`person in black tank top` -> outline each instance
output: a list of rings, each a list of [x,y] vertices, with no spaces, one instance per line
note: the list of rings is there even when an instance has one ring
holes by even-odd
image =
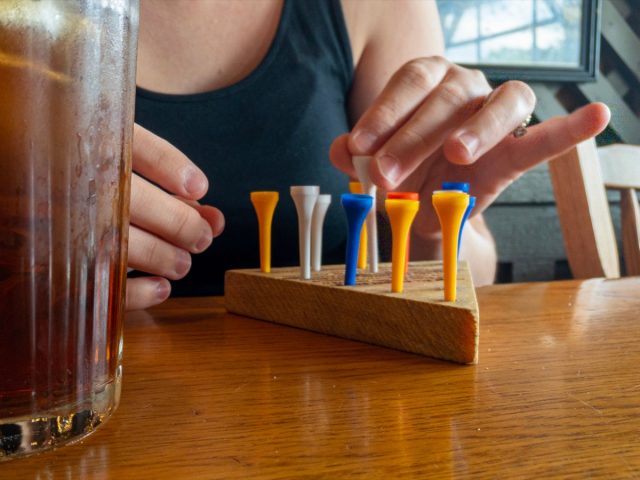
[[[145,308],[165,300],[170,291],[169,278],[175,295],[222,294],[225,269],[259,266],[257,221],[248,194],[254,190],[277,190],[281,194],[273,225],[273,267],[298,264],[297,219],[289,191],[290,185],[318,185],[334,198],[325,222],[324,263],[343,263],[345,227],[338,195],[347,191],[348,176],[354,177],[351,155],[372,155],[371,177],[381,190],[418,191],[424,201],[413,225],[412,259],[435,258],[440,250],[439,226],[428,199],[443,181],[468,181],[478,202],[462,238],[461,257],[468,259],[477,286],[492,282],[497,257],[493,240],[481,213],[515,179],[539,163],[602,131],[608,122],[609,110],[602,104],[590,104],[567,117],[546,121],[529,129],[529,135],[515,139],[510,134],[534,108],[535,95],[523,82],[510,81],[493,90],[481,73],[457,66],[440,57],[443,47],[435,1],[283,0],[244,2],[190,1],[154,2],[142,0],[138,71],[139,87],[136,93],[136,131],[134,138],[129,267],[152,274],[156,277],[131,277],[127,283],[127,308]],[[270,27],[276,28],[272,42],[259,63],[258,56]],[[225,231],[207,250],[211,237],[222,229],[221,213],[208,205],[219,207],[226,219]],[[211,187],[199,206],[175,198],[161,191],[195,201],[206,191],[207,178]],[[237,57],[248,48],[246,65],[258,65],[249,71]],[[181,280],[191,263],[190,253],[205,252],[194,256],[190,273]],[[163,91],[204,93],[166,95]],[[274,14],[276,6],[280,17],[276,26]]]
[[[201,202],[217,206],[225,215],[225,230],[210,249],[195,258],[190,273],[183,279],[173,283],[174,295],[209,295],[223,293],[224,271],[231,268],[253,268],[259,265],[257,222],[249,197],[252,190],[275,190],[281,193],[273,224],[273,266],[289,266],[298,263],[297,217],[289,192],[290,185],[320,185],[322,193],[332,193],[333,201],[325,220],[324,263],[339,263],[344,261],[345,228],[338,196],[348,190],[348,176],[331,167],[328,153],[332,140],[349,129],[346,101],[353,74],[351,51],[339,1],[331,0],[307,2],[285,1],[276,35],[266,56],[250,75],[234,85],[214,91],[189,95],[168,95],[137,88],[135,119],[137,123],[165,139],[185,153],[207,175],[213,186]]]

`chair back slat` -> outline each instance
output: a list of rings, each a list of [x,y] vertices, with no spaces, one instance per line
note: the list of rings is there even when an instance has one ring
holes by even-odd
[[[622,238],[626,275],[633,276],[640,275],[640,207],[638,201],[637,193],[635,189],[625,189],[621,191],[621,210]]]
[[[598,155],[600,162],[603,180],[605,187],[619,189],[640,189],[640,146],[620,144],[616,144],[598,148]]]
[[[598,151],[594,140],[590,139],[580,144],[548,163],[567,256],[574,278],[589,278],[598,277],[615,278],[620,277],[619,258],[609,206],[598,159]]]

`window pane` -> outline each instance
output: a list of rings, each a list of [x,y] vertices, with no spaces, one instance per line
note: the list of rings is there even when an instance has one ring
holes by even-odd
[[[518,29],[530,29],[532,24],[532,10],[533,0],[493,0],[481,2],[480,30],[482,36],[489,36],[512,31]]]
[[[481,52],[480,63],[489,65],[494,64],[506,64],[529,65],[532,61],[532,54],[533,36],[531,31],[524,31],[511,34],[503,35],[481,42]]]
[[[514,64],[522,66],[538,65],[542,66],[575,67],[579,66],[582,17],[582,0],[438,0],[445,37],[446,51],[447,56],[454,61],[462,63],[477,63],[490,65],[503,64]]]

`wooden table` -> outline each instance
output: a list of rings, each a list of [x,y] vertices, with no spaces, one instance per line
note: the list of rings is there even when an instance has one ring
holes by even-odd
[[[478,289],[481,312],[480,363],[476,366],[462,366],[227,314],[220,298],[172,300],[152,311],[129,314],[125,331],[125,375],[121,404],[114,417],[83,443],[34,457],[0,464],[0,479],[98,478],[141,479],[354,478],[639,478],[640,470],[640,278],[611,281],[595,280],[497,286]]]

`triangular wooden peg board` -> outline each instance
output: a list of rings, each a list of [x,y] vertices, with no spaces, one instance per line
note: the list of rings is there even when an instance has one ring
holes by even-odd
[[[406,279],[403,293],[390,293],[391,264],[381,264],[378,274],[360,270],[358,274],[358,286],[344,287],[344,265],[323,266],[322,272],[313,272],[312,280],[300,280],[300,268],[277,268],[268,273],[263,273],[258,270],[229,270],[225,278],[225,302],[227,310],[233,313],[332,335],[464,364],[474,364],[478,361],[479,314],[476,296],[467,262],[459,262],[457,302],[444,302],[443,296],[442,263],[438,261],[411,263]]]

